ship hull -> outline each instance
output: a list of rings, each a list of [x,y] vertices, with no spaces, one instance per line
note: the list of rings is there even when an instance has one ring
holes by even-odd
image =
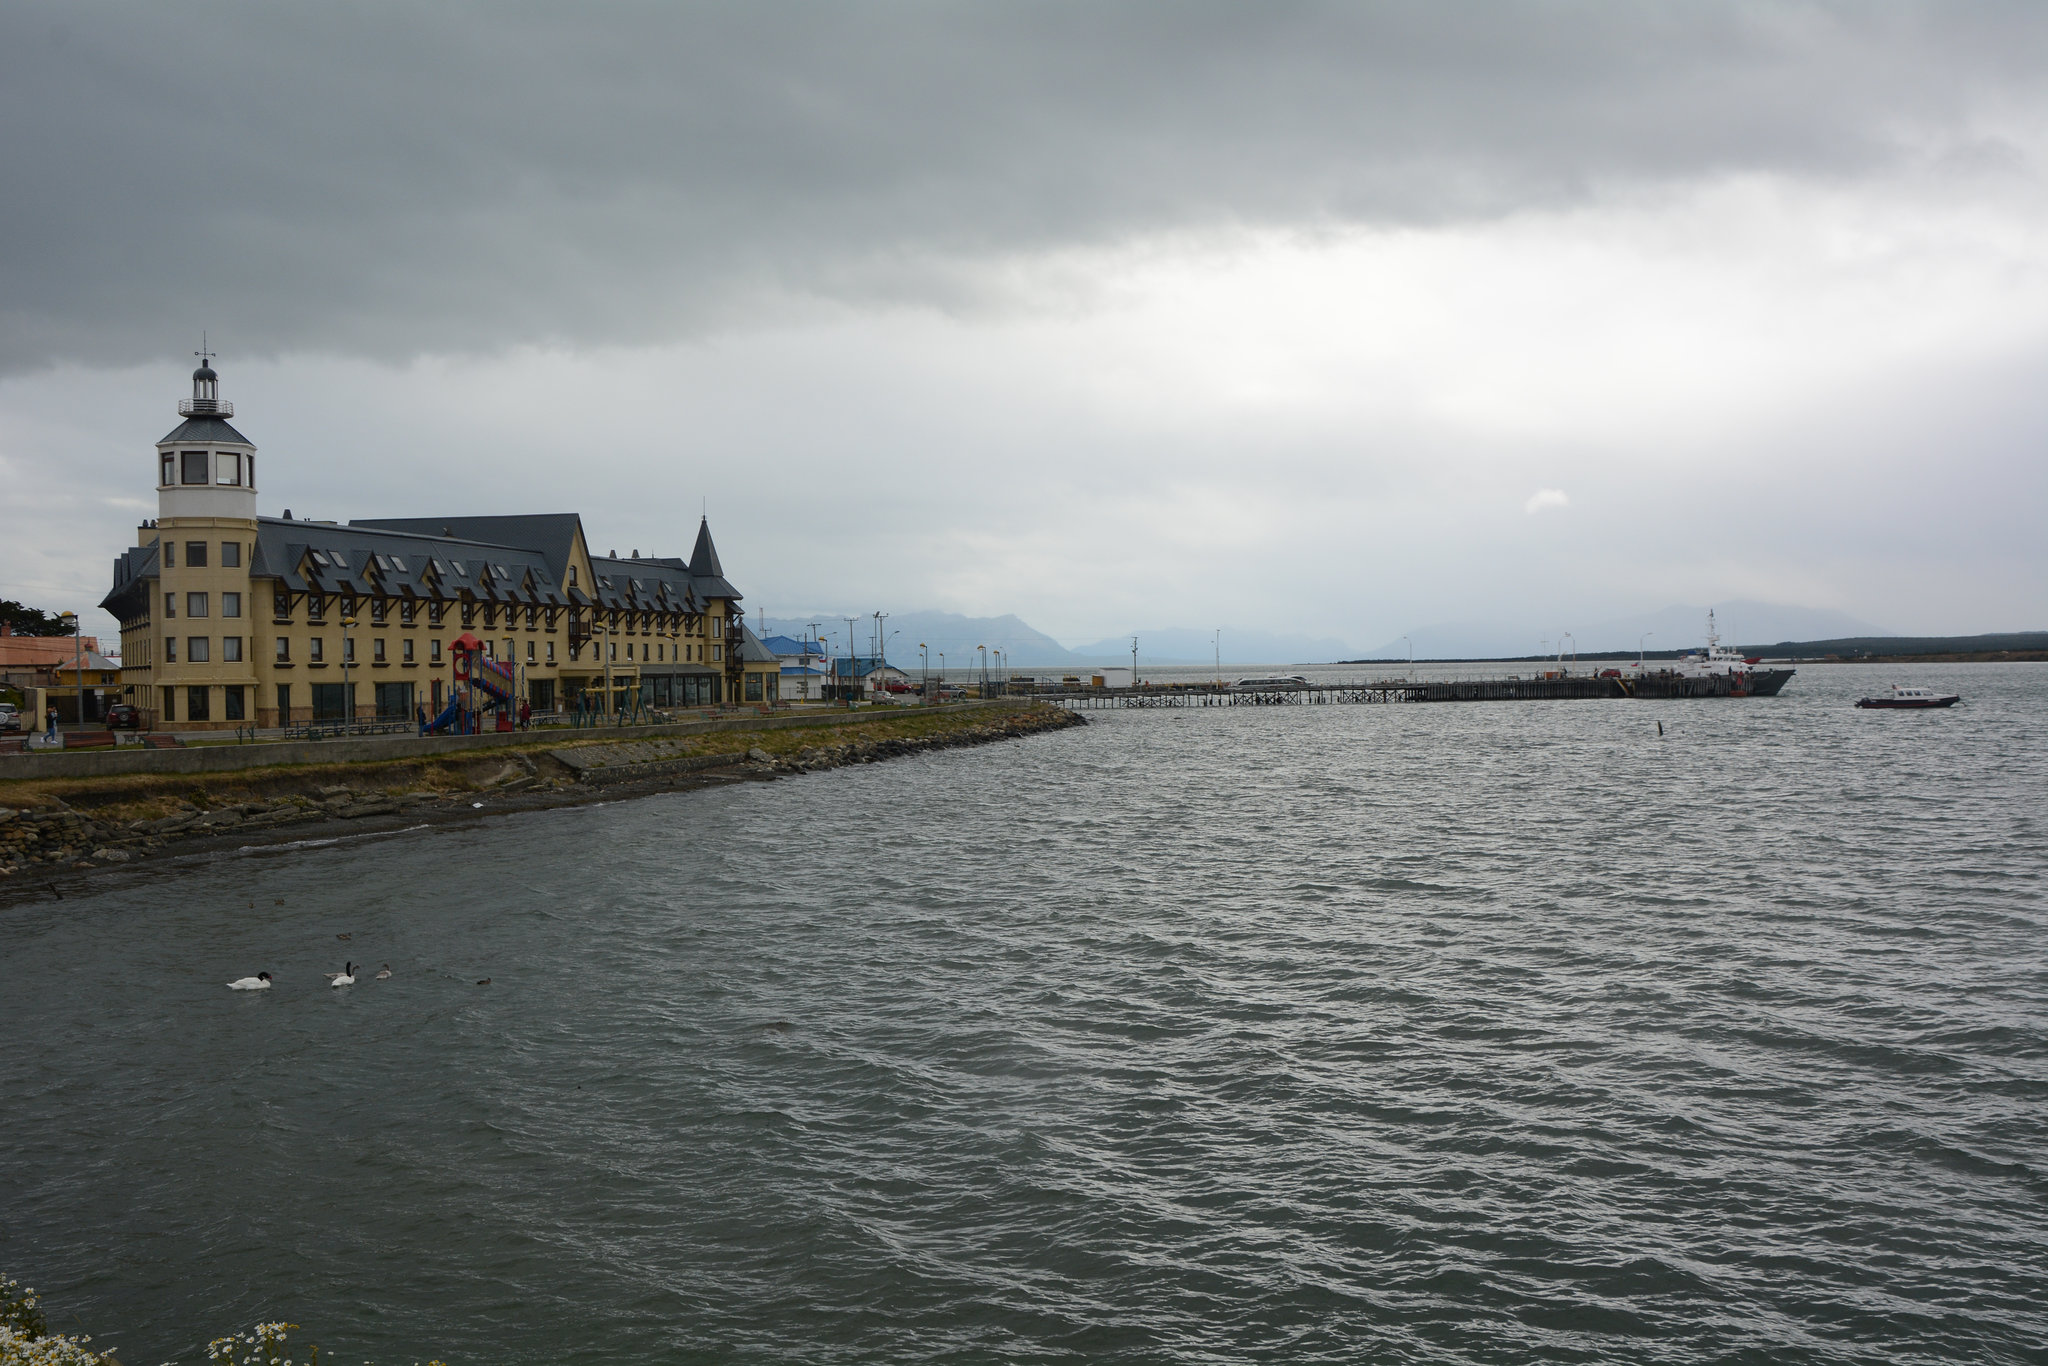
[[[1778,695],[1795,674],[1795,669],[1771,669],[1734,673],[1691,676],[1672,673],[1650,673],[1633,680],[1615,680],[1634,684],[1628,691],[1638,698],[1741,697],[1766,697]]]

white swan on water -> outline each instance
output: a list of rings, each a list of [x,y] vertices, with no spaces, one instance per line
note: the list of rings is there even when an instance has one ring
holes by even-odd
[[[340,973],[327,973],[331,986],[336,987],[352,986],[355,981],[356,965],[351,961],[345,963],[345,969]]]
[[[272,985],[271,975],[266,971],[253,976],[244,977],[226,984],[231,990],[261,990],[270,989]]]

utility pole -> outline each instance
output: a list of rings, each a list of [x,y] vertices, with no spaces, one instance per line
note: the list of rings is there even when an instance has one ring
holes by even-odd
[[[1137,668],[1138,638],[1134,635],[1132,639],[1132,671],[1131,686],[1134,690],[1137,686]]]

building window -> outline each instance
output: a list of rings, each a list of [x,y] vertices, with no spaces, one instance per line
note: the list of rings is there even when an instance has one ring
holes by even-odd
[[[164,659],[165,664],[174,664],[178,662],[177,645],[177,638],[173,636],[166,636],[164,642],[165,646]]]
[[[502,659],[509,663],[517,660],[515,640],[508,638],[502,641]]]
[[[276,661],[280,663],[288,663],[290,659],[290,641],[288,637],[280,636],[275,638],[276,651],[275,656]]]
[[[325,603],[325,595],[316,592],[312,592],[307,595],[307,601],[309,621],[319,621],[324,617]]]
[[[355,651],[355,638],[344,636],[342,642],[342,662],[346,665],[354,665],[356,656]]]
[[[617,644],[613,642],[608,643],[609,657],[615,661],[617,657]]]
[[[578,583],[578,571],[576,567],[572,566],[568,569],[568,586],[574,588]]]
[[[382,637],[373,639],[373,663],[382,664],[387,662],[386,651],[386,642]]]
[[[162,567],[167,568],[175,567],[175,544],[167,540],[161,541]]]
[[[223,688],[224,712],[224,719],[231,721],[241,721],[245,719],[244,690],[242,686],[227,686]]]
[[[484,657],[489,660],[496,659],[495,646],[493,642],[487,640],[482,642]]]
[[[186,598],[186,613],[187,617],[200,618],[208,616],[208,595],[204,593],[187,593]]]
[[[309,663],[318,664],[324,662],[324,639],[320,637],[312,637],[309,641]]]
[[[431,663],[437,666],[442,662],[442,643],[438,638],[431,642],[430,651]]]
[[[222,452],[217,456],[217,484],[224,486],[240,486],[242,482],[241,456],[237,453]]]
[[[537,628],[537,605],[528,605],[525,610],[525,627],[530,631]]]
[[[208,563],[208,543],[203,541],[186,542],[185,557],[186,567],[191,568],[205,567]]]
[[[757,673],[750,673],[745,676],[745,700],[751,702],[760,702],[762,698],[762,676]]]
[[[243,658],[243,638],[238,636],[222,637],[224,662],[240,662]]]
[[[210,483],[207,452],[202,451],[185,451],[181,457],[181,485],[206,485]]]
[[[417,604],[409,599],[401,603],[400,612],[401,626],[411,627],[416,623]]]
[[[222,614],[224,618],[240,618],[242,614],[241,607],[241,594],[237,592],[224,592],[222,596]]]
[[[221,566],[229,568],[239,568],[242,563],[241,546],[240,542],[223,542],[221,546]]]
[[[176,615],[176,603],[175,594],[167,589],[164,593],[164,616],[168,619],[174,619]]]
[[[445,612],[445,604],[437,601],[429,604],[429,623],[431,627],[438,628],[443,624]]]
[[[383,626],[388,621],[389,609],[389,599],[380,597],[373,600],[371,611],[373,625]]]
[[[723,662],[723,656],[722,645],[714,645],[712,648],[712,656],[713,662]]]
[[[209,637],[192,637],[187,639],[187,663],[210,662]]]
[[[176,463],[174,455],[168,452],[163,452],[160,459],[160,486],[172,486],[176,481]]]
[[[210,688],[205,686],[192,686],[187,688],[187,720],[196,722],[210,720]]]
[[[255,485],[254,472],[254,454],[244,457],[247,486],[254,490]]]
[[[282,590],[274,591],[273,607],[274,617],[281,621],[289,621],[291,616],[291,605],[289,592]]]
[[[529,640],[526,644],[526,662],[530,665],[536,663],[536,642]]]
[[[407,638],[402,643],[402,658],[404,663],[411,664],[415,662],[415,643],[413,639]]]
[[[546,647],[546,663],[552,665],[556,663],[556,644],[552,641],[548,641]]]
[[[288,725],[291,720],[291,685],[287,683],[276,684],[277,719],[279,725]]]
[[[161,715],[159,719],[165,723],[175,722],[175,689],[169,686],[163,686],[161,690]]]

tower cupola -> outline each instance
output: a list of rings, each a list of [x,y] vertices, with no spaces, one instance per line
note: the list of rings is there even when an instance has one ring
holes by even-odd
[[[199,367],[192,372],[192,397],[178,401],[177,412],[187,420],[158,443],[159,518],[210,517],[252,519],[256,516],[255,446],[226,420],[234,414],[234,405],[220,397],[219,376],[211,364],[211,352],[201,347]]]

